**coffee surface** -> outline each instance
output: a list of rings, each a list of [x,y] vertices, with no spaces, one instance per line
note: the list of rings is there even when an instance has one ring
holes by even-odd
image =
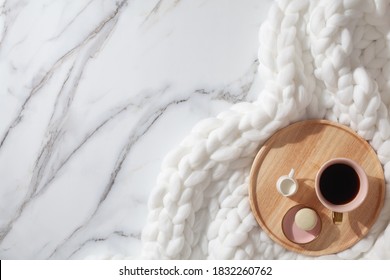
[[[325,199],[331,203],[336,205],[340,205],[345,204],[353,200],[359,192],[360,184],[358,175],[353,168],[346,164],[338,163],[340,164],[334,164],[326,168],[323,172],[320,179],[320,190]]]

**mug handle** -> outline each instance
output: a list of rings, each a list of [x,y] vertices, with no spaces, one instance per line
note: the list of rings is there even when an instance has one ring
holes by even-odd
[[[339,212],[332,212],[332,219],[334,224],[338,225],[342,223],[343,217],[343,213]]]

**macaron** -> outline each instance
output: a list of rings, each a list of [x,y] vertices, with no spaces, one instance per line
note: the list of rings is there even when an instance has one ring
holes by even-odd
[[[295,218],[295,223],[297,227],[303,230],[308,231],[313,229],[316,225],[318,221],[318,217],[316,212],[313,210],[309,208],[302,208],[296,213]]]

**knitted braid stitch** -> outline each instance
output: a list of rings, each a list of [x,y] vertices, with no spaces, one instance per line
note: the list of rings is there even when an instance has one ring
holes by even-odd
[[[312,118],[325,118],[349,126],[371,143],[384,167],[386,182],[390,180],[390,120],[388,112],[390,103],[390,21],[389,1],[328,0],[308,1],[297,0],[293,1],[282,0],[276,2],[269,12],[269,16],[260,29],[259,73],[266,83],[256,102],[251,103],[245,102],[237,104],[216,117],[201,121],[183,141],[179,147],[166,156],[154,190],[149,201],[149,216],[142,235],[143,248],[141,257],[157,259],[286,259],[307,257],[286,250],[272,241],[257,224],[251,212],[248,199],[249,170],[259,148],[275,131],[295,121]],[[376,223],[365,238],[349,249],[328,258],[390,258],[390,202],[387,194],[383,209]],[[390,185],[386,185],[388,195]]]

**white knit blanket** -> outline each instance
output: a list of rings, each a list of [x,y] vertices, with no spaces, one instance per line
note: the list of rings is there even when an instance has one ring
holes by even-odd
[[[150,198],[148,219],[142,235],[143,248],[141,257],[158,259],[288,259],[308,257],[287,250],[272,241],[256,222],[251,212],[248,197],[249,171],[255,156],[263,142],[277,130],[295,121],[312,118],[322,118],[338,122],[350,127],[367,140],[375,150],[384,168],[386,182],[390,182],[390,6],[387,0],[325,0],[309,1],[299,0],[291,1],[281,0],[274,4],[260,30],[259,73],[264,80],[265,85],[256,102],[238,104],[214,118],[206,119],[197,125],[179,147],[166,156],[153,193]],[[365,258],[390,259],[390,185],[386,184],[387,193],[383,210],[367,236],[351,248],[337,254],[324,257],[350,259]]]

